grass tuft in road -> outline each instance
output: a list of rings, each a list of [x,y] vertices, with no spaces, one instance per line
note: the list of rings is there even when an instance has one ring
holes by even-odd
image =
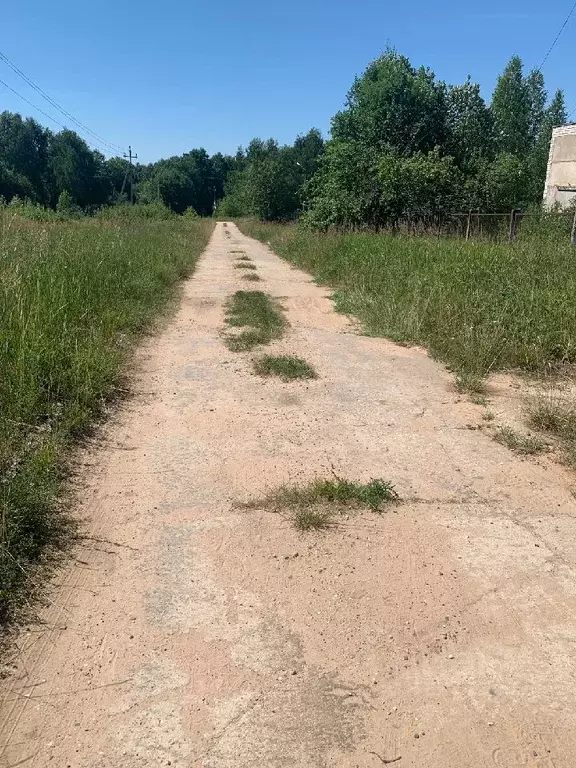
[[[300,531],[305,532],[313,530],[321,530],[333,527],[335,523],[335,515],[334,510],[327,508],[321,509],[310,507],[302,507],[295,509],[292,515],[292,522],[295,528]]]
[[[336,524],[337,517],[351,510],[364,508],[376,512],[383,512],[386,505],[398,501],[399,497],[392,484],[382,479],[374,479],[366,483],[346,480],[335,476],[332,480],[319,478],[306,485],[300,486],[282,486],[269,494],[265,498],[242,505],[249,509],[261,509],[269,508],[286,516],[298,530],[304,531],[331,527]]]
[[[237,261],[244,262],[252,262],[252,260],[248,255],[245,255],[237,257]]]
[[[243,269],[256,270],[256,266],[252,263],[248,263],[241,261],[243,262],[238,262],[234,263],[234,268],[239,269]]]
[[[261,291],[241,291],[236,292],[228,301],[226,305],[226,323],[233,328],[246,328],[248,329],[236,334],[227,334],[224,338],[229,349],[239,352],[249,350],[258,345],[269,344],[272,340],[282,338],[286,325],[286,321],[282,314],[281,307],[267,294]]]
[[[542,440],[536,437],[528,435],[524,435],[509,427],[503,426],[498,428],[494,434],[494,439],[511,450],[522,455],[535,455],[541,453],[547,449],[546,443]]]
[[[288,381],[298,379],[312,379],[317,378],[317,374],[313,367],[309,365],[306,361],[298,357],[285,355],[281,356],[275,356],[267,355],[253,361],[254,369],[257,374],[263,376],[278,376],[284,381]]]
[[[251,272],[242,275],[242,279],[248,281],[255,282],[263,280],[260,276],[255,273]]]

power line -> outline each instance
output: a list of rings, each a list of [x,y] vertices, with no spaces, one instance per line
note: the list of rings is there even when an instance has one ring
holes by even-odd
[[[87,133],[96,141],[114,152],[124,152],[124,148],[106,140],[79,120],[66,110],[57,102],[45,92],[10,60],[4,53],[0,51],[0,59],[6,64],[22,79],[34,90],[70,121]]]
[[[0,85],[2,85],[28,104],[34,109],[42,114],[61,128],[65,128],[65,126],[57,121],[57,120],[33,103],[2,80],[0,78]]]
[[[541,71],[543,67],[556,45],[558,41],[576,9],[576,0],[571,9],[563,23],[559,31],[547,52],[538,70]]]
[[[62,129],[66,130],[68,127],[61,123],[52,116],[39,107],[13,88],[7,83],[0,78],[0,84],[41,114],[47,118]],[[100,151],[97,146],[89,141],[86,142],[93,147],[92,148]]]

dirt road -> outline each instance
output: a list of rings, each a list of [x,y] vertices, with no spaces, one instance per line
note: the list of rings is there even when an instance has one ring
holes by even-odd
[[[85,460],[82,515],[89,535],[72,565],[60,573],[44,622],[22,634],[14,675],[2,684],[0,767],[138,768],[163,766],[205,768],[377,768],[392,760],[400,768],[572,768],[576,763],[576,505],[562,468],[519,458],[466,424],[478,424],[482,409],[457,398],[449,375],[422,352],[359,335],[345,318],[335,313],[327,292],[231,225],[229,238],[220,224],[185,291],[180,311],[167,329],[142,347],[135,376],[136,396],[125,404],[107,428],[102,442]],[[233,263],[235,250],[246,250],[257,264],[263,290],[282,298],[291,327],[285,338],[268,349],[299,354],[318,369],[318,381],[290,383],[258,378],[250,370],[251,355],[230,353],[222,342],[223,300],[245,284]],[[325,533],[298,534],[280,514],[240,510],[237,505],[278,485],[332,474],[350,478],[382,477],[394,482],[404,502],[381,516],[366,512]]]

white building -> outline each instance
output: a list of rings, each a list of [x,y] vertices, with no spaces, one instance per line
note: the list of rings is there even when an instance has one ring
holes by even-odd
[[[565,209],[576,197],[576,124],[571,124],[554,129],[551,141],[544,195],[544,207],[551,207],[556,203]]]

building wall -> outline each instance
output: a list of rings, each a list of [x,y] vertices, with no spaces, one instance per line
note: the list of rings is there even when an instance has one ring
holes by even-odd
[[[576,124],[563,126],[554,129],[551,142],[544,194],[544,205],[548,207],[558,203],[563,207],[568,206],[572,200],[576,199]]]

